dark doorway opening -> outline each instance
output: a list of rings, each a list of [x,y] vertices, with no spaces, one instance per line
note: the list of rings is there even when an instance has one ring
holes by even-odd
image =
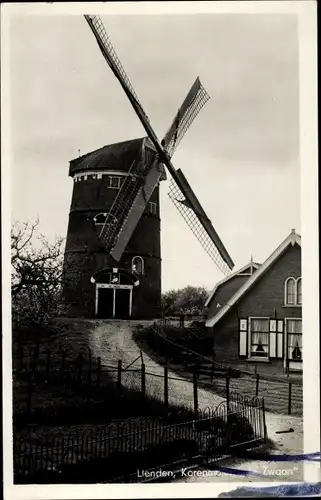
[[[100,318],[112,318],[113,316],[113,289],[105,288],[100,288],[98,292],[98,307],[97,316]]]
[[[128,289],[116,289],[115,292],[116,292],[115,303],[115,317],[118,318],[125,319],[129,318],[130,300],[130,290]]]

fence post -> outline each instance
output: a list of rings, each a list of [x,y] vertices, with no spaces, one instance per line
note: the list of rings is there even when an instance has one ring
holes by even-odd
[[[226,376],[226,399],[227,411],[229,411],[229,407],[230,393],[230,369],[229,367],[229,371]]]
[[[259,392],[259,375],[257,372],[256,379],[256,396],[258,396]]]
[[[30,370],[28,380],[28,385],[27,402],[27,414],[30,415],[31,413],[31,406],[32,388],[32,373]]]
[[[266,444],[268,436],[267,431],[266,421],[265,416],[265,408],[264,399],[262,398],[261,406],[263,419],[263,427],[264,441]]]
[[[193,374],[193,394],[194,408],[194,412],[197,412],[198,410],[198,396],[197,379],[197,371],[198,370],[194,369]]]
[[[82,381],[82,372],[83,358],[81,354],[79,354],[78,359],[78,369],[79,367],[78,374],[78,382],[81,383]]]
[[[122,371],[122,360],[118,360],[118,368],[117,385],[118,391],[121,392],[121,387]]]
[[[289,381],[289,385],[288,402],[288,415],[291,415],[291,406],[292,400],[291,402],[292,396],[292,383],[293,382]]]
[[[97,386],[100,387],[101,371],[101,357],[98,357],[97,362]]]
[[[19,345],[19,368],[21,372],[23,368],[23,360],[24,352],[22,344],[20,347]]]
[[[143,397],[147,396],[146,395],[146,376],[145,365],[143,362],[141,365],[141,389]]]
[[[213,382],[214,376],[214,362],[212,362],[211,367],[211,382]]]
[[[50,360],[51,362],[50,355],[51,353],[49,349],[47,349],[46,354],[46,373],[49,374],[50,370]]]
[[[61,375],[62,379],[64,379],[65,373],[65,351],[63,350],[61,354]]]
[[[39,338],[37,333],[36,340],[35,351],[34,353],[37,360],[39,358],[40,350],[40,343]]]
[[[168,408],[168,368],[166,365],[164,368],[164,403],[166,408]]]
[[[92,359],[91,350],[89,347],[89,356],[88,361],[89,361],[88,378],[88,382],[91,387],[92,371]]]
[[[32,370],[34,374],[36,373],[37,369],[37,362],[39,358],[37,355],[37,348],[35,347],[33,352],[32,361]]]

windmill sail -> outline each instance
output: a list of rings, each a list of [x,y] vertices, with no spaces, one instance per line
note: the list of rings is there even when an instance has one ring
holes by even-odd
[[[195,82],[177,114],[161,145],[141,105],[126,73],[123,68],[99,17],[84,15],[97,41],[103,55],[122,87],[147,133],[150,140],[155,148],[160,164],[165,164],[173,179],[171,186],[170,197],[193,231],[207,252],[222,271],[226,273],[235,266],[233,262],[183,174],[180,170],[176,170],[171,162],[170,158],[192,121],[209,97],[197,78]],[[142,198],[144,185],[146,200],[153,190],[152,185],[156,186],[158,177],[156,164],[151,160],[146,162],[138,161],[131,167],[141,172],[134,183],[130,184],[130,175],[126,180],[116,199],[111,211],[101,232],[101,237],[108,251],[112,251],[115,258],[119,259],[132,232],[139,219],[139,214],[142,213],[143,203]],[[117,225],[110,222],[117,220]]]
[[[99,47],[107,63],[118,80],[140,119],[148,135],[154,144],[157,143],[157,152],[163,152],[158,142],[158,139],[151,126],[148,118],[146,114],[124,69],[117,55],[103,24],[99,16],[95,15],[84,15],[84,16],[92,31],[95,37]]]
[[[115,245],[111,251],[111,256],[117,261],[119,261],[140,219],[155,188],[158,184],[162,175],[159,162],[155,159],[146,176],[144,184],[139,190],[130,210],[115,241]]]
[[[226,249],[203,209],[182,171],[179,168],[176,173],[184,188],[183,192],[172,178],[170,184],[169,197],[173,203],[201,244],[210,257],[225,275],[235,266]]]
[[[142,156],[133,162],[125,179],[106,218],[104,225],[100,233],[100,237],[104,244],[107,251],[111,253],[116,260],[119,260],[132,233],[135,228],[142,213],[159,179],[164,175],[163,170],[158,163],[155,151],[146,146],[146,140],[144,140],[142,147]],[[134,225],[128,225],[126,231],[126,223],[132,211],[133,213],[129,220]],[[117,248],[114,253],[113,250],[121,235],[121,239],[118,243]],[[142,200],[146,199],[145,205],[141,211]],[[152,182],[157,177],[157,181]]]
[[[197,78],[194,83],[175,117],[171,126],[165,135],[162,144],[164,148],[171,157],[191,124],[199,112],[209,99],[209,96],[198,78]]]

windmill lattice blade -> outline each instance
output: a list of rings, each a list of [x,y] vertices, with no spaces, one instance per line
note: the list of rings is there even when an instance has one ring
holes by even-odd
[[[137,199],[141,196],[141,192],[146,182],[146,178],[153,166],[157,154],[152,150],[146,147],[142,157],[134,161],[121,187],[107,216],[103,227],[99,235],[107,251],[112,253],[113,248],[117,245],[117,240],[122,231],[131,212],[133,207],[137,207]],[[116,260],[120,259],[123,252],[128,241],[127,235],[123,235],[120,241],[121,245],[114,256]],[[129,229],[133,231],[138,223],[139,217],[135,217],[135,223],[131,221],[132,225]],[[158,169],[159,176],[163,175],[161,169]],[[149,201],[146,198],[146,203]]]
[[[150,198],[151,197],[163,174],[161,170],[161,166],[156,158],[153,163],[146,176],[144,184],[140,188],[136,197],[133,203],[118,235],[114,245],[110,253],[113,258],[117,261],[120,260],[138,223],[141,218]]]
[[[102,22],[98,15],[86,15],[84,16],[90,27],[97,41],[101,51],[105,59],[116,77],[120,82],[128,97],[136,110],[139,108],[139,112],[149,124],[149,120],[143,109],[128,76],[127,75],[119,59],[110,39]]]
[[[171,178],[169,191],[168,195],[171,200],[205,250],[223,274],[228,275],[230,272],[230,268],[221,255],[214,242],[210,237],[200,221],[200,218],[190,206],[184,195],[177,185],[175,181]]]
[[[169,156],[171,157],[193,121],[202,108],[210,98],[200,81],[199,78],[197,78],[186,97],[183,103],[175,117],[171,126],[165,135],[162,143]]]

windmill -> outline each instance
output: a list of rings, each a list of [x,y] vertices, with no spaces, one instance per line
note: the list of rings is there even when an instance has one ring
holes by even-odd
[[[231,258],[182,171],[173,166],[171,159],[187,130],[209,98],[198,77],[195,81],[178,111],[162,141],[157,136],[116,53],[99,16],[93,15],[84,15],[86,20],[108,65],[117,79],[146,131],[147,137],[143,141],[140,153],[132,157],[125,176],[117,193],[104,214],[100,224],[96,226],[106,255],[109,255],[112,269],[109,283],[102,286],[113,288],[120,283],[118,268],[124,269],[124,257],[140,225],[147,206],[157,190],[160,182],[166,178],[166,169],[170,176],[169,197],[209,256],[225,275],[235,266]],[[100,154],[99,150],[90,155],[85,155],[83,163],[73,163],[78,167],[89,169],[89,164]],[[112,317],[115,317],[115,292],[114,290],[113,305]],[[139,279],[132,279],[133,285],[139,283]],[[91,283],[97,283],[96,277],[92,276]],[[136,276],[136,268],[131,268],[132,274]],[[127,280],[123,271],[123,284]],[[98,293],[96,289],[96,314]],[[130,315],[132,308],[130,303]]]

